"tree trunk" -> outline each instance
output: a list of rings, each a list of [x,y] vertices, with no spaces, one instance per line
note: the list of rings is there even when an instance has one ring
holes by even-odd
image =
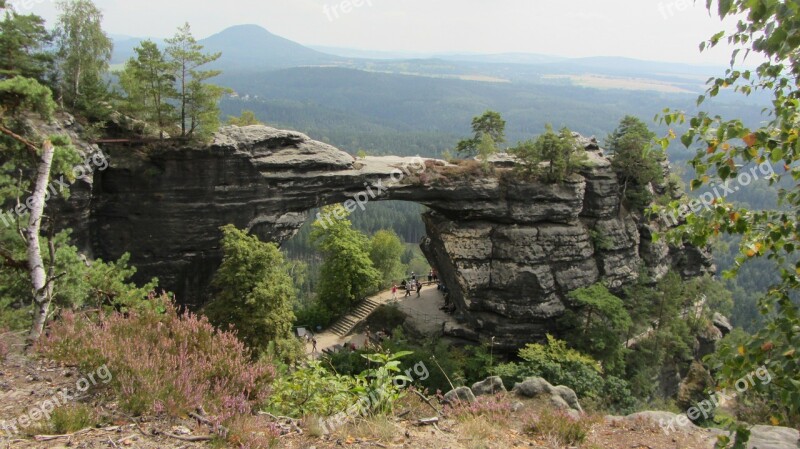
[[[41,254],[40,239],[40,231],[54,152],[54,147],[50,141],[46,140],[43,145],[41,160],[38,167],[36,181],[32,196],[33,200],[33,207],[30,213],[29,225],[27,229],[27,250],[28,268],[30,273],[33,290],[34,309],[33,324],[28,338],[30,343],[35,342],[41,336],[49,312],[52,299],[53,286],[48,277]]]

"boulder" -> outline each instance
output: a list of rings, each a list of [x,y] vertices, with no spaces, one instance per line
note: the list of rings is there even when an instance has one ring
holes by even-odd
[[[573,409],[579,412],[583,412],[582,408],[579,403],[578,398],[575,392],[570,388],[562,385],[554,387],[553,394],[558,396],[564,400],[568,404],[569,408]]]
[[[519,396],[527,398],[536,398],[542,395],[552,395],[554,387],[546,380],[540,377],[530,377],[532,378],[527,378],[522,382],[516,383],[512,390],[512,392]]]
[[[493,395],[498,393],[507,391],[503,383],[502,379],[498,376],[494,376],[488,378],[483,381],[473,384],[471,388],[472,392],[477,396],[486,395]]]
[[[444,395],[444,402],[449,404],[466,403],[473,403],[476,399],[475,395],[472,390],[468,387],[463,386],[457,388],[450,391]]]
[[[733,327],[728,319],[724,316],[718,312],[715,312],[712,318],[712,324],[721,332],[723,337],[727,335],[733,331]]]
[[[692,364],[687,374],[679,386],[676,403],[682,410],[686,411],[700,403],[705,401],[709,401],[709,391],[714,388],[714,382],[712,377],[703,365],[695,360]],[[708,417],[713,418],[713,410]],[[704,418],[707,416],[700,415]]]
[[[539,377],[530,377],[521,382],[515,384],[512,392],[518,396],[528,398],[547,397],[551,405],[558,410],[573,410],[579,413],[584,412],[579,403],[577,395],[571,388],[564,386],[554,386],[544,379]]]

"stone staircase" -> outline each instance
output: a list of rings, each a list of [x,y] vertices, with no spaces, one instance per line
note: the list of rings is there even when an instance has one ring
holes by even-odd
[[[329,330],[330,332],[339,337],[343,337],[350,333],[357,324],[364,320],[382,304],[372,299],[364,299],[354,311],[338,320]]]

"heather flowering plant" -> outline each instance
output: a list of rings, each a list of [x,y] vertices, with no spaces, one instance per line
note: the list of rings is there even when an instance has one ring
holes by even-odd
[[[165,306],[125,314],[117,312],[90,317],[66,311],[60,320],[52,324],[47,337],[41,341],[38,347],[43,354],[63,363],[75,365],[84,370],[105,364],[113,374],[113,381],[110,385],[124,410],[135,415],[160,414],[179,416],[202,408],[215,423],[222,424],[239,415],[249,414],[268,397],[275,372],[272,365],[263,361],[253,361],[250,352],[232,331],[216,330],[205,318],[188,312],[180,314],[168,298],[154,298]]]

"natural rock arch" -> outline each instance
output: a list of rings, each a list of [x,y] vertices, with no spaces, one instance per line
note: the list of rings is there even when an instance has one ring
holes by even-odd
[[[554,319],[566,309],[566,292],[603,280],[614,288],[636,279],[641,263],[658,276],[674,265],[686,276],[699,274],[711,266],[708,255],[691,247],[676,249],[649,239],[656,226],[619,209],[617,180],[596,141],[581,138],[593,166],[561,184],[506,181],[497,176],[440,175],[442,171],[458,171],[442,162],[417,158],[373,157],[358,160],[344,152],[299,133],[260,126],[223,128],[209,146],[197,147],[168,144],[151,145],[141,157],[126,146],[105,146],[112,166],[95,175],[88,226],[82,231],[95,256],[110,260],[130,251],[140,279],[158,276],[163,287],[178,293],[180,302],[197,306],[206,296],[206,287],[221,259],[218,228],[230,222],[267,240],[283,242],[297,231],[311,209],[369,195],[369,201],[400,200],[424,204],[432,210],[423,216],[428,235],[421,247],[449,287],[460,317],[468,325],[457,333],[472,339],[495,337],[498,346],[512,348],[552,330]]]

